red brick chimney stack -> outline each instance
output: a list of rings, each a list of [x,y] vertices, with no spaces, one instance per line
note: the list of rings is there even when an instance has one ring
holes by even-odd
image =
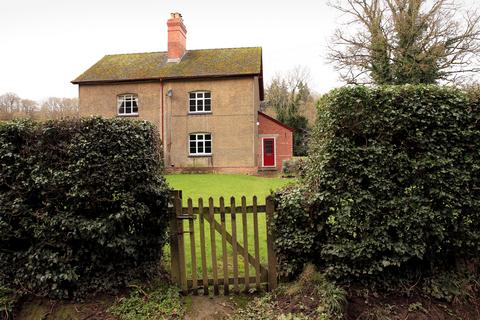
[[[168,31],[168,62],[180,62],[182,58],[186,51],[186,35],[187,31],[185,26],[183,22],[182,15],[177,12],[175,13],[171,13],[171,18],[167,21]]]

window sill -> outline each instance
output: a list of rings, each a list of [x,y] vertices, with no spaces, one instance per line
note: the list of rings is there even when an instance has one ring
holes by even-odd
[[[211,111],[207,111],[205,112],[188,112],[188,115],[209,115],[213,113]]]
[[[123,118],[124,117],[139,117],[139,114],[117,114],[117,117]]]
[[[188,157],[191,158],[207,158],[212,157],[212,154],[198,155],[193,155],[189,154]]]

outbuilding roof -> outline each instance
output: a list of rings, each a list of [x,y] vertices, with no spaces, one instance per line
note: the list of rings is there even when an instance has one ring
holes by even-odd
[[[167,52],[158,52],[125,54],[107,55],[78,77],[71,82],[75,84],[106,82],[164,79],[192,78],[255,75],[262,76],[262,49],[259,47],[249,47],[247,48],[235,48],[192,50],[188,50],[179,63],[167,63]]]

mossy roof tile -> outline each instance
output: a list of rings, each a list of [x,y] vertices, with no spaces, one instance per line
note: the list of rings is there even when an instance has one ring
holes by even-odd
[[[107,55],[100,60],[71,83],[137,80],[183,78],[217,76],[229,76],[238,75],[261,74],[262,70],[262,52],[260,47],[252,47],[250,48],[208,49],[202,50],[188,50],[179,63],[167,63],[167,52],[136,53],[128,54]]]

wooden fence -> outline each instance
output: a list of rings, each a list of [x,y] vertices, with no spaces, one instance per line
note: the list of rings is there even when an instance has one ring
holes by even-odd
[[[273,246],[274,242],[273,235],[269,227],[274,210],[273,200],[268,196],[264,205],[257,205],[257,198],[253,197],[252,205],[246,205],[246,198],[242,197],[238,203],[232,196],[229,206],[225,206],[224,197],[219,197],[219,207],[214,206],[213,198],[208,198],[208,203],[204,203],[202,198],[198,199],[198,206],[194,207],[192,199],[188,199],[187,207],[182,206],[182,191],[174,191],[172,195],[172,206],[170,222],[171,240],[170,244],[171,252],[171,273],[173,281],[179,285],[184,294],[192,293],[197,295],[201,289],[205,295],[209,295],[209,288],[213,287],[213,294],[218,295],[222,286],[224,295],[228,295],[233,284],[233,293],[248,292],[253,286],[258,290],[274,290],[277,286],[276,258]],[[261,212],[266,214],[266,233],[268,263],[262,266],[260,254],[259,221],[258,216]],[[189,234],[190,260],[191,271],[187,275],[186,261],[187,257],[185,249],[186,239],[185,234]],[[249,251],[248,238],[253,232],[254,250],[253,256]],[[217,241],[221,242],[221,260],[217,259]],[[237,220],[241,216],[242,231],[237,235]],[[207,268],[207,249],[211,260],[211,273]],[[230,217],[231,227],[231,233],[227,230],[226,217]],[[243,276],[239,272],[239,259],[243,264]],[[201,276],[197,275],[197,263],[201,263]],[[210,231],[207,236],[204,228],[208,222]],[[248,224],[250,214],[253,219],[253,227]],[[232,255],[228,256],[227,246],[231,247]],[[197,246],[200,246],[200,257],[197,257]],[[231,261],[233,270],[229,270],[229,261]],[[199,234],[199,239],[195,236],[196,228]],[[243,242],[239,244],[239,237],[243,238]],[[221,273],[218,266],[219,262],[222,267]],[[195,229],[195,220],[199,222]]]

